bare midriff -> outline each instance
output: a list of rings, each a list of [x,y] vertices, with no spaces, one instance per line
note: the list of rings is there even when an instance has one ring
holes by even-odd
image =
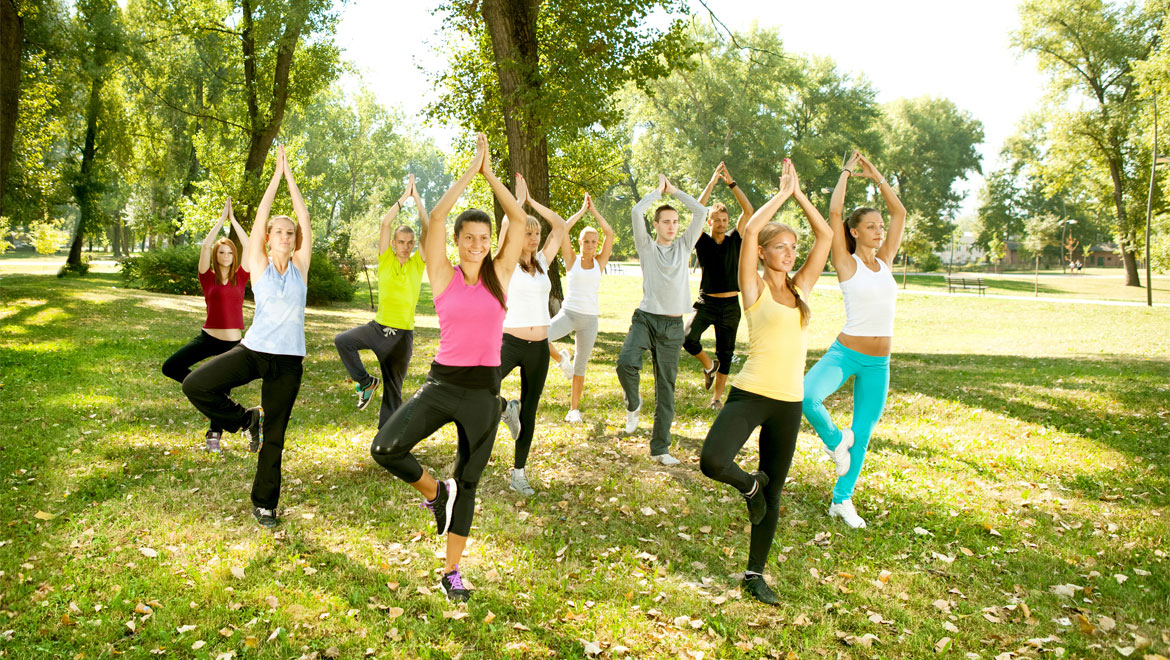
[[[224,341],[239,341],[242,337],[242,330],[233,328],[229,329],[219,329],[203,328],[203,331],[215,338]]]
[[[738,296],[739,292],[732,291],[733,292],[712,293],[708,293],[703,295],[714,298],[728,298]]]
[[[547,339],[549,326],[530,326],[526,327],[504,328],[503,332],[522,340],[531,341],[538,341]]]
[[[841,333],[837,336],[837,340],[845,347],[863,354],[878,357],[884,357],[891,355],[892,341],[892,337],[888,336],[857,336]]]

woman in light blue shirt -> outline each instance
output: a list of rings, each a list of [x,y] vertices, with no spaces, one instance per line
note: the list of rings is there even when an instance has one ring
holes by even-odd
[[[239,345],[200,367],[183,381],[183,389],[190,400],[204,415],[230,432],[244,431],[249,439],[249,451],[260,451],[251,494],[254,516],[262,527],[277,525],[276,512],[279,498],[284,435],[301,382],[303,358],[305,354],[304,321],[308,274],[312,249],[312,233],[307,208],[287,163],[283,147],[278,147],[276,168],[257,210],[250,236],[251,245],[265,248],[249,250],[247,269],[253,276],[252,286],[256,305],[252,323]],[[261,406],[246,409],[230,398],[230,390],[262,378]],[[287,182],[297,221],[282,215],[269,217],[276,192],[282,178]]]

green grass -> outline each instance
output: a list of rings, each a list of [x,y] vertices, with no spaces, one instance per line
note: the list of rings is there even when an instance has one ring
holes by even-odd
[[[940,638],[953,639],[943,656],[992,658],[1017,651],[1028,657],[1115,657],[1139,637],[1153,644],[1133,654],[1170,654],[1167,548],[1170,370],[1169,310],[937,296],[904,296],[899,302],[890,398],[854,499],[871,527],[854,533],[826,517],[832,473],[806,425],[782,499],[784,508],[767,573],[784,605],[771,609],[740,598],[737,579],[747,555],[744,507],[738,495],[698,473],[697,456],[712,419],[696,361],[683,357],[674,430],[679,468],[662,468],[647,460],[648,419],[632,438],[621,433],[621,395],[612,367],[641,289],[637,277],[607,277],[601,331],[582,406],[587,425],[566,427],[567,381],[550,373],[529,470],[541,494],[525,501],[505,489],[512,447],[503,429],[479,490],[481,501],[463,569],[478,591],[466,609],[450,608],[435,589],[442,547],[412,491],[369,458],[377,406],[358,412],[332,344],[333,334],[371,318],[361,304],[308,311],[305,377],[288,434],[279,527],[275,534],[255,527],[247,498],[254,465],[238,436],[228,436],[223,458],[200,452],[204,422],[159,370],[162,360],[196,333],[204,313],[201,299],[121,289],[117,276],[103,272],[84,279],[15,274],[11,263],[0,281],[0,430],[0,658],[178,657],[296,658],[318,656],[397,658],[583,657],[585,642],[598,642],[607,658],[621,645],[638,658],[933,657]],[[826,285],[813,293],[809,364],[826,349],[843,322],[840,294]],[[437,346],[437,327],[425,285],[407,394],[417,389]],[[420,461],[441,474],[453,465],[454,429],[447,428],[419,446]],[[828,401],[835,415],[848,414],[848,389]],[[1073,599],[1051,591],[1062,583],[1082,586]],[[258,401],[259,385],[237,389],[240,400]],[[504,384],[505,393],[519,391],[515,375]],[[742,462],[757,456],[749,441]],[[875,634],[872,649],[858,641]]]

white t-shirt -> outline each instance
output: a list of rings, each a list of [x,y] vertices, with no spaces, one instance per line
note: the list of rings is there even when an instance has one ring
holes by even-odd
[[[503,328],[512,328],[538,326],[549,326],[551,321],[548,308],[551,282],[548,276],[548,265],[542,252],[536,252],[536,261],[541,267],[541,272],[533,275],[527,272],[518,264],[509,284],[507,295],[507,311],[504,321]]]

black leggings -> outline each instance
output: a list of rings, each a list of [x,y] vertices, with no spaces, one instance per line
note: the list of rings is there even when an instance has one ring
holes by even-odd
[[[248,421],[245,408],[228,396],[232,388],[241,386],[257,379],[262,379],[261,402],[264,411],[263,444],[259,453],[251,496],[253,506],[274,510],[278,506],[281,483],[281,467],[285,433],[302,380],[303,368],[301,356],[272,354],[253,351],[241,344],[193,371],[183,382],[183,391],[195,406],[215,424],[230,432],[238,432]]]
[[[715,355],[719,362],[718,373],[729,375],[734,354],[737,332],[741,316],[739,295],[723,298],[703,296],[695,302],[693,308],[695,312],[688,323],[683,347],[692,357],[702,352],[701,336],[708,327],[714,325],[716,342]]]
[[[468,537],[474,512],[476,486],[490,458],[499,422],[499,410],[496,393],[488,389],[474,389],[439,380],[432,373],[418,391],[397,410],[387,423],[381,426],[371,445],[371,455],[377,463],[405,482],[412,484],[422,478],[425,471],[410,452],[416,445],[450,421],[455,423],[458,437],[454,477],[458,484],[449,532]]]
[[[755,483],[753,477],[735,464],[735,458],[756,427],[761,427],[759,438],[759,469],[770,478],[764,494],[767,507],[765,517],[760,524],[752,526],[747,570],[759,573],[763,572],[776,529],[779,513],[779,497],[790,467],[801,421],[802,401],[780,401],[732,387],[724,405],[707,434],[701,453],[700,468],[705,476],[732,486],[746,495]]]
[[[386,423],[401,404],[401,389],[411,359],[413,347],[413,331],[389,327],[372,321],[336,335],[334,342],[342,363],[352,379],[364,388],[370,385],[372,378],[362,363],[358,350],[367,349],[373,351],[378,360],[383,383],[383,393],[378,424],[379,428]]]
[[[239,344],[239,340],[230,341],[216,338],[201,330],[200,334],[169,357],[162,365],[162,374],[182,384],[191,371],[193,365],[204,360],[224,353]],[[210,423],[210,431],[222,433],[223,429],[214,422]]]
[[[521,378],[520,417],[520,432],[515,442],[514,467],[522,470],[525,466],[534,436],[536,414],[547,376],[550,360],[548,340],[528,341],[504,333],[501,351],[500,379],[506,378],[515,367],[519,366]]]

